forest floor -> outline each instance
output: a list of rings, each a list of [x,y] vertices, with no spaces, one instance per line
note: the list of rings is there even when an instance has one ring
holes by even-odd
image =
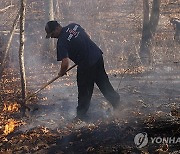
[[[73,73],[54,82],[47,88],[42,91],[27,104],[32,110],[26,113],[26,117],[21,117],[19,110],[15,112],[9,111],[7,105],[18,102],[19,100],[19,88],[12,89],[19,82],[17,77],[12,78],[12,73],[5,75],[3,82],[6,87],[1,92],[0,135],[0,152],[3,153],[87,153],[137,153],[176,153],[180,153],[180,114],[179,110],[180,98],[180,87],[179,68],[174,69],[168,66],[163,66],[152,70],[134,74],[124,74],[116,72],[109,73],[109,77],[112,84],[119,93],[121,97],[121,108],[115,113],[113,113],[111,105],[106,101],[96,86],[95,86],[91,104],[88,113],[89,119],[86,121],[75,121],[73,120],[76,115],[77,97],[76,77]],[[30,72],[28,80],[29,89],[33,91],[40,87],[42,83],[46,83],[48,79],[54,76],[44,72],[38,76]],[[172,138],[173,142],[169,140],[167,143],[163,143],[162,138]],[[142,136],[136,140],[135,137],[140,132]],[[10,122],[15,128],[11,133]],[[148,143],[146,143],[146,133],[148,138]],[[146,144],[142,148],[139,146]]]

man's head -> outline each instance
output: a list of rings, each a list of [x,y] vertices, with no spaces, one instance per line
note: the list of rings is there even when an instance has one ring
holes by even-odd
[[[62,27],[57,21],[54,20],[52,21],[47,22],[46,27],[45,25],[45,30],[47,34],[46,37],[47,38],[58,38],[60,34]]]

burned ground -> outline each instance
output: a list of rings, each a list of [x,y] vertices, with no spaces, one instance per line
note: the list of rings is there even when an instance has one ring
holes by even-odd
[[[142,27],[142,1],[138,0],[78,0],[74,1],[70,0],[62,0],[58,2],[60,9],[58,14],[56,7],[56,19],[65,25],[71,22],[76,22],[82,25],[104,53],[105,66],[112,84],[121,96],[121,108],[113,115],[112,108],[102,95],[97,87],[95,87],[90,108],[88,112],[89,119],[85,122],[74,122],[73,120],[76,115],[77,97],[76,74],[76,69],[71,70],[68,76],[59,79],[30,100],[27,104],[31,110],[25,117],[21,117],[18,103],[21,103],[20,86],[20,81],[18,61],[18,28],[17,28],[11,47],[5,71],[0,86],[0,148],[0,153],[125,153],[123,154],[132,153],[180,153],[180,148],[178,143],[174,144],[152,144],[150,141],[144,148],[137,148],[134,142],[134,137],[139,133],[147,133],[149,137],[180,137],[180,115],[179,111],[180,95],[180,50],[180,46],[173,39],[175,31],[170,23],[170,18],[179,18],[179,4],[178,0],[162,0],[160,19],[158,27],[152,43],[152,65],[146,68],[142,66],[138,56]],[[52,78],[56,76],[59,70],[59,65],[54,58],[56,53],[47,51],[47,47],[48,41],[44,39],[44,25],[46,20],[43,7],[45,2],[39,1],[29,0],[27,6],[25,56],[28,95],[31,94]],[[11,6],[6,12],[2,14],[1,19],[0,33],[4,37],[4,41],[8,39],[8,31],[9,31],[18,7],[16,0],[12,1],[0,1],[2,7]]]
[[[1,136],[1,152],[24,153],[140,153],[148,151],[150,153],[154,153],[166,145],[148,143],[148,145],[141,149],[137,148],[134,142],[134,138],[138,133],[145,132],[147,133],[149,137],[174,137],[178,138],[180,133],[179,126],[180,126],[179,115],[179,86],[178,69],[175,68],[169,69],[163,65],[163,67],[135,74],[115,74],[110,73],[109,76],[110,80],[115,88],[119,93],[121,97],[121,109],[113,117],[111,114],[112,107],[108,103],[103,97],[99,90],[95,88],[90,108],[88,112],[89,118],[87,122],[74,122],[73,119],[76,113],[77,98],[76,78],[74,74],[70,73],[69,76],[58,80],[46,89],[37,97],[31,100],[28,105],[31,109],[27,116],[21,119],[27,124],[21,124],[11,133],[6,136],[4,135]],[[20,118],[20,113],[13,113],[5,112],[0,114],[3,118],[6,114],[6,120],[13,117],[17,122]],[[180,148],[178,144],[168,144],[168,153],[178,153]],[[1,131],[2,133],[5,127],[1,127]],[[47,76],[46,72],[43,76]]]

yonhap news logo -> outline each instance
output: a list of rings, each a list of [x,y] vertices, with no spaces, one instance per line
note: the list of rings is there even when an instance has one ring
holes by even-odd
[[[148,134],[145,132],[141,132],[143,133],[138,133],[134,138],[134,142],[137,148],[142,148],[146,146],[147,146],[148,143],[155,144],[180,144],[180,137],[159,137],[161,136],[155,137],[148,137]]]
[[[146,132],[142,132],[144,133],[140,133],[136,135],[134,139],[134,143],[136,144],[137,148],[141,148],[145,147],[148,143],[148,137]]]

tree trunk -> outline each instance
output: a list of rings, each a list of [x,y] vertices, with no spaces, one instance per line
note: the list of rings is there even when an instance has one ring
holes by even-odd
[[[45,1],[45,5],[46,17],[47,17],[46,22],[52,20],[54,20],[54,0],[47,0]],[[53,54],[52,53],[54,50],[54,41],[55,40],[51,39],[46,40],[48,41],[47,45],[48,43],[48,53],[49,57],[54,58],[52,56]]]
[[[54,20],[54,1],[53,0],[49,0],[49,20]]]
[[[7,44],[7,45],[4,51],[4,54],[0,68],[0,78],[1,80],[2,76],[5,66],[7,57],[10,47],[13,37],[14,34],[16,29],[17,25],[20,15],[19,14],[19,10],[18,13],[13,23],[12,28],[10,32],[10,36],[8,41]]]
[[[151,48],[153,36],[156,30],[158,24],[160,11],[160,0],[153,0],[152,9],[150,19],[149,16],[149,0],[143,0],[143,15],[144,13],[143,25],[142,36],[140,50],[140,55],[139,53],[141,60],[142,64],[148,66],[151,62],[152,61],[151,54]]]
[[[56,18],[60,18],[60,13],[59,0],[56,0],[56,15],[55,13]]]
[[[25,12],[26,2],[25,0],[21,0],[20,16],[20,40],[19,55],[20,72],[21,77],[21,81],[22,95],[22,99],[25,100],[26,96],[26,79],[25,72],[24,57],[24,46],[25,38],[24,40],[25,36],[24,38],[25,28]],[[25,102],[22,102],[22,105],[25,105]]]

